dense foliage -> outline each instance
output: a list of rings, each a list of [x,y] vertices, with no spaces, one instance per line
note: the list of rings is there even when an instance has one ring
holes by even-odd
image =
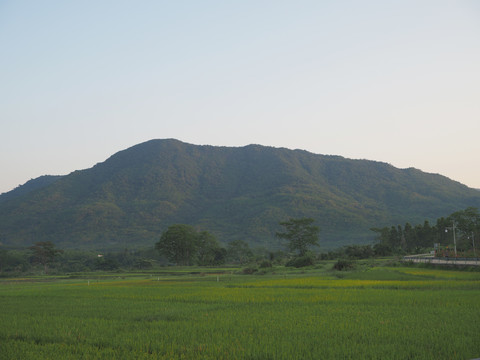
[[[191,265],[195,264],[202,265],[216,265],[225,263],[226,250],[221,247],[213,235],[205,231],[197,232],[192,226],[184,224],[176,224],[170,226],[161,236],[159,241],[155,244],[155,248],[170,261],[177,265]]]
[[[251,246],[265,246],[271,249],[279,249],[283,247],[275,236],[279,222],[291,218],[312,217],[322,229],[322,246],[329,248],[352,243],[365,243],[372,239],[370,228],[395,223],[429,221],[467,206],[480,206],[480,192],[438,175],[427,174],[415,169],[397,169],[385,163],[312,154],[305,151],[265,147],[254,145],[236,148],[188,145],[175,140],[152,140],[120,152],[89,169],[74,172],[64,177],[47,177],[30,183],[0,197],[0,244],[21,247],[40,241],[51,241],[61,248],[98,249],[118,249],[150,246],[169,225],[177,223],[190,224],[200,230],[208,230],[224,245],[235,240],[245,241]]]
[[[37,263],[43,265],[45,274],[47,272],[49,263],[52,263],[57,255],[64,251],[60,249],[56,249],[54,243],[47,241],[49,242],[37,242],[29,248],[33,253],[31,258],[33,263]]]
[[[298,252],[299,257],[304,257],[310,247],[317,246],[319,240],[318,235],[320,231],[319,227],[312,225],[315,219],[309,218],[294,219],[292,218],[287,221],[280,222],[280,225],[284,226],[285,230],[284,232],[277,232],[276,236],[280,238],[288,241],[288,248],[292,251]]]
[[[11,191],[1,194],[0,198],[0,202],[6,201],[11,199],[25,195],[31,192],[42,188],[52,184],[59,179],[63,177],[61,176],[44,175],[37,178],[29,180],[29,181],[22,185],[20,185]]]
[[[245,264],[251,261],[253,257],[253,253],[250,248],[248,244],[244,241],[240,240],[234,240],[228,244],[227,249],[227,262],[234,264]]]
[[[153,248],[148,248],[133,250],[126,249],[114,252],[98,252],[79,250],[73,250],[57,251],[56,255],[52,260],[47,263],[48,267],[48,274],[55,275],[91,271],[143,270],[168,264],[167,259],[159,255]],[[47,270],[43,264],[36,259],[35,252],[31,249],[10,249],[0,248],[0,276],[16,276],[41,273],[45,274]]]
[[[469,207],[467,209],[455,212],[446,218],[442,217],[437,219],[435,224],[431,225],[426,219],[423,224],[418,224],[413,226],[409,223],[402,225],[380,228],[371,229],[378,234],[378,242],[375,246],[378,252],[387,255],[394,253],[418,253],[425,249],[429,249],[434,248],[435,243],[437,249],[442,251],[447,255],[456,255],[451,251],[456,250],[462,251],[464,256],[478,255],[476,251],[479,245],[475,246],[475,239],[480,242],[480,215],[477,208]]]
[[[55,256],[48,255],[42,259],[33,247],[38,248],[38,245],[23,249],[7,249],[0,246],[0,277],[15,277],[37,274],[45,274],[58,275],[94,271],[111,271],[118,272],[157,269],[165,267],[176,263],[188,265],[212,266],[226,263],[235,264],[259,263],[269,258],[269,253],[263,248],[253,250],[249,248],[248,244],[242,241],[233,241],[225,248],[221,247],[214,237],[207,232],[202,231],[195,233],[196,246],[192,257],[182,259],[168,258],[165,254],[158,252],[160,246],[138,249],[125,249],[117,251],[99,252],[67,249],[63,250],[54,248]],[[278,260],[284,260],[280,256],[281,252],[277,252]]]
[[[8,249],[0,246],[0,276],[16,276],[39,272],[57,274],[86,271],[139,270],[175,264],[209,266],[222,264],[239,265],[249,265],[250,273],[276,265],[283,265],[296,268],[311,266],[322,260],[340,260],[339,267],[343,269],[344,261],[367,259],[396,255],[415,254],[430,252],[435,248],[437,256],[455,256],[453,250],[457,248],[459,257],[479,257],[480,215],[477,208],[470,207],[464,210],[458,211],[445,218],[439,218],[433,226],[427,221],[416,225],[395,226],[371,229],[377,233],[376,243],[359,245],[355,244],[346,245],[330,251],[304,251],[301,255],[297,248],[288,243],[284,244],[289,251],[274,250],[263,247],[250,248],[249,244],[242,240],[235,240],[228,243],[226,247],[222,247],[213,235],[206,231],[199,231],[189,225],[181,224],[172,225],[162,234],[155,247],[159,252],[154,251],[154,247],[150,248],[103,252],[65,249],[57,249],[52,242],[39,242],[25,249]],[[455,227],[455,242],[453,235],[453,227]]]

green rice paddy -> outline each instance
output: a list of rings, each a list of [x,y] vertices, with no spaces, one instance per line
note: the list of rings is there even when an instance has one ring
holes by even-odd
[[[13,279],[0,281],[0,359],[471,359],[480,357],[480,273],[404,267],[400,268],[373,268],[367,271],[350,273],[340,280],[327,271],[296,274],[239,275],[228,274],[184,275],[142,275],[93,279]]]

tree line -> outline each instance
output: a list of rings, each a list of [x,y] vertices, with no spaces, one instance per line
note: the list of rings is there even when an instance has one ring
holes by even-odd
[[[279,251],[272,252],[264,248],[251,249],[247,242],[239,239],[229,242],[224,248],[218,241],[215,236],[207,231],[200,231],[189,225],[183,224],[175,224],[170,226],[162,233],[158,242],[154,244],[154,249],[132,250],[125,249],[121,251],[102,253],[87,251],[57,249],[51,241],[38,242],[26,249],[0,249],[0,273],[23,273],[37,269],[45,273],[55,273],[101,271],[112,271],[120,269],[145,270],[157,266],[177,265],[182,266],[196,265],[201,266],[214,266],[226,264],[242,265],[254,262],[262,262],[266,266],[275,260],[281,261],[293,254],[303,265],[310,265],[312,256],[308,252],[309,247],[317,245],[319,228],[313,225],[314,220],[310,218],[292,219],[279,224],[285,227],[286,231],[277,233],[278,238],[287,240],[290,253]]]
[[[480,242],[480,215],[478,209],[474,207],[470,207],[453,213],[447,217],[442,217],[437,219],[435,224],[433,225],[426,219],[423,224],[412,225],[408,222],[403,226],[400,225],[380,228],[372,228],[373,231],[377,233],[377,244],[374,245],[374,249],[378,252],[384,255],[409,253],[420,253],[426,250],[435,248],[448,254],[455,249],[467,256],[476,256],[478,247],[475,243],[476,240]]]
[[[476,241],[480,242],[480,215],[477,208],[471,207],[453,213],[449,216],[437,219],[434,226],[426,219],[423,224],[413,225],[409,224],[370,229],[376,233],[376,240],[374,244],[358,245],[350,245],[325,253],[313,253],[313,247],[318,246],[320,228],[314,225],[314,219],[310,218],[291,219],[279,223],[285,230],[275,233],[278,239],[285,242],[286,251],[272,252],[264,248],[251,249],[246,241],[240,239],[229,242],[224,248],[213,234],[186,224],[175,224],[168,227],[161,235],[153,249],[131,250],[126,249],[117,252],[97,253],[91,251],[65,250],[56,249],[52,242],[38,242],[26,249],[0,249],[0,273],[24,273],[37,268],[48,274],[51,270],[62,273],[68,272],[109,271],[121,269],[144,270],[157,266],[177,265],[184,266],[196,265],[201,266],[214,266],[226,264],[243,265],[253,261],[260,262],[265,266],[270,266],[275,261],[287,266],[301,267],[312,265],[318,260],[345,258],[350,259],[362,259],[379,256],[385,256],[429,251],[436,246],[438,251],[447,251],[450,256],[453,249],[457,250],[464,256],[478,256]]]
[[[184,224],[176,224],[169,227],[161,236],[159,241],[155,244],[155,248],[170,261],[176,265],[215,265],[224,264],[226,261],[239,264],[246,263],[252,257],[252,253],[247,243],[241,240],[232,241],[228,244],[226,249],[221,247],[219,243],[213,235],[206,231],[196,231],[194,227]],[[287,240],[289,250],[297,254],[298,257],[303,258],[307,255],[309,247],[314,246],[318,244],[318,234],[320,229],[313,225],[314,219],[309,218],[291,219],[279,223],[285,227],[285,231],[276,234],[279,239]]]

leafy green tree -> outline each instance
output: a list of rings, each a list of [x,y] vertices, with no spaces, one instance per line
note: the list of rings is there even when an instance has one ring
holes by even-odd
[[[44,242],[37,242],[33,245],[28,248],[34,252],[31,259],[33,263],[38,263],[43,265],[45,274],[47,274],[48,269],[48,265],[53,262],[55,258],[58,254],[63,253],[63,250],[55,249],[55,245],[49,241]]]
[[[374,254],[377,256],[388,256],[392,254],[392,250],[390,246],[388,244],[380,242],[381,243],[377,243],[373,246]]]
[[[277,232],[276,236],[280,238],[285,239],[289,242],[288,246],[291,251],[298,251],[298,256],[303,256],[307,253],[309,246],[317,246],[320,229],[319,227],[312,225],[315,219],[309,218],[304,218],[296,219],[292,218],[287,221],[280,222],[280,225],[284,226],[286,231],[284,232]]]
[[[119,268],[119,264],[117,260],[111,256],[102,256],[104,257],[100,257],[95,260],[95,268],[96,270],[109,271],[114,270]]]
[[[344,247],[345,255],[350,259],[365,259],[373,257],[375,253],[373,249],[370,245],[349,245]]]
[[[144,269],[142,270],[151,269],[153,266],[151,260],[142,258],[137,260],[136,260],[134,264],[134,268],[139,269]]]
[[[214,265],[219,265],[224,264],[226,263],[227,255],[227,251],[224,247],[220,247],[215,250],[215,261]]]
[[[464,210],[458,211],[452,214],[448,217],[447,221],[450,227],[453,221],[456,225],[457,234],[458,238],[457,240],[459,248],[466,250],[473,247],[472,237],[478,241],[480,232],[480,215],[478,209],[474,207],[469,207]]]
[[[479,230],[480,224],[480,214],[477,208],[473,207],[469,207],[464,210],[458,211],[450,215],[448,219],[450,222],[455,221],[459,230],[466,233],[473,232]]]
[[[245,264],[249,262],[253,259],[253,253],[246,242],[242,240],[234,240],[227,245],[227,261],[234,263],[241,264]]]
[[[436,224],[432,226],[428,220],[425,220],[423,224],[418,224],[413,226],[407,222],[403,228],[394,226],[381,228],[372,228],[370,229],[378,234],[377,238],[378,242],[374,247],[376,254],[386,254],[390,251],[395,254],[404,253],[405,251],[418,253],[432,247],[436,243],[445,246],[453,245],[453,233],[451,230],[454,223],[457,247],[463,251],[467,251],[472,248],[476,249],[475,239],[480,239],[480,215],[478,209],[474,207],[469,207],[464,210],[455,212],[446,218],[442,217],[436,220]],[[449,229],[448,234],[445,229]]]
[[[0,247],[0,272],[2,272],[6,266],[7,266],[10,261],[10,257],[7,251],[8,250],[2,249]]]
[[[14,271],[18,271],[18,272],[27,270],[30,266],[28,259],[30,257],[30,253],[24,250],[7,250],[0,247],[0,273],[5,271],[8,272]]]
[[[373,227],[369,229],[377,234],[376,240],[381,244],[391,246],[389,239],[389,233],[390,229],[387,227],[379,228]]]
[[[435,242],[435,231],[434,227],[430,226],[429,220],[425,220],[423,226],[419,225],[415,226],[417,237],[417,241],[416,245],[417,247],[426,248],[431,248]]]
[[[437,219],[434,229],[434,243],[438,243],[444,246],[449,244],[449,238],[448,233],[445,232],[445,228],[446,229],[453,224],[444,217],[442,217]]]
[[[159,242],[156,243],[155,247],[161,255],[165,256],[169,261],[174,262],[179,265],[191,265],[195,263],[202,266],[209,265],[215,265],[224,263],[225,259],[225,249],[222,248],[214,236],[210,233],[206,231],[197,232],[192,226],[183,224],[177,224],[169,227],[162,235]]]
[[[198,244],[197,239],[197,232],[192,226],[183,224],[176,224],[168,227],[168,229],[162,233],[159,241],[155,244],[155,248],[170,261],[174,262],[178,265],[191,265],[194,263],[197,253],[197,248]]]
[[[197,234],[197,263],[202,266],[209,265],[217,265],[223,263],[225,259],[224,249],[221,248],[220,245],[214,236],[210,233],[206,231],[203,231]]]

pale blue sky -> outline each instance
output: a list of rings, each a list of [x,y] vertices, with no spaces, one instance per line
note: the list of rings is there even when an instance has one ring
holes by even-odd
[[[194,144],[241,146],[253,143],[386,162],[400,168],[415,167],[424,171],[441,174],[472,187],[480,188],[480,2],[474,0],[436,1],[260,1],[52,1],[0,0],[0,193],[8,191],[32,178],[47,174],[65,174],[92,166],[118,151],[153,138],[174,138]]]

